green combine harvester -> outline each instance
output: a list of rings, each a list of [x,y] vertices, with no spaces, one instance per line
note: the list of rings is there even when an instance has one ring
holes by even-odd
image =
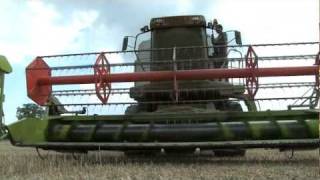
[[[124,38],[122,51],[102,52],[41,56],[36,57],[26,69],[26,75],[28,96],[39,105],[46,107],[49,116],[41,119],[27,118],[7,126],[12,144],[17,146],[69,152],[85,152],[93,150],[119,150],[128,153],[132,151],[146,152],[158,152],[162,151],[180,153],[194,152],[196,149],[213,151],[217,155],[244,155],[247,148],[276,148],[283,150],[319,148],[319,115],[318,111],[319,89],[319,55],[306,55],[258,56],[256,49],[267,47],[318,45],[318,42],[264,44],[242,45],[240,31],[224,31],[222,25],[215,20],[207,23],[204,17],[199,15],[152,18],[149,26],[144,26],[136,36],[128,36]],[[259,64],[263,61],[283,61],[292,60],[306,60],[305,66],[264,66]],[[285,110],[280,108],[260,110],[259,101],[279,101],[283,102],[290,101]],[[277,88],[287,88],[286,94],[275,94],[279,97],[257,97],[263,89],[275,89]],[[311,89],[309,96],[292,97],[282,96],[297,92],[294,88]],[[289,82],[277,82],[278,77],[299,77],[305,78],[295,78]],[[123,63],[109,63],[108,59],[112,60],[120,57],[126,59]],[[79,84],[88,84],[95,88],[85,88]],[[135,58],[130,62],[125,58]],[[269,78],[273,80],[260,83]],[[116,110],[121,106],[123,110]],[[132,38],[134,43],[129,44]]]
[[[4,124],[3,119],[4,118],[3,105],[5,98],[4,92],[4,88],[5,74],[11,73],[12,71],[12,69],[8,61],[5,56],[0,55],[0,140],[4,139],[6,137],[7,133],[6,133]]]

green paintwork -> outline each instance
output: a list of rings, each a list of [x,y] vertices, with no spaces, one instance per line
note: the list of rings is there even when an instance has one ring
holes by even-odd
[[[12,71],[12,69],[8,61],[5,56],[0,55],[0,140],[5,138],[6,136],[6,131],[4,129],[3,118],[4,114],[3,109],[3,104],[5,100],[4,89],[5,74],[7,73],[11,73]]]
[[[222,125],[220,124],[221,129],[223,133],[222,134],[221,140],[222,139],[226,139],[224,140],[233,139],[235,138],[234,134],[231,129],[224,125]]]
[[[4,114],[3,109],[3,104],[5,99],[4,90],[4,82],[5,74],[4,72],[0,72],[0,140],[5,138],[6,136],[5,130],[4,129],[3,118]]]
[[[307,119],[306,122],[306,126],[307,124],[309,131],[310,129],[310,134],[312,134],[312,136],[317,137],[319,137],[320,139],[320,134],[319,130],[320,128],[319,123],[320,125],[319,120],[319,119],[315,121],[311,119]]]
[[[11,73],[12,72],[12,68],[7,59],[5,56],[0,55],[0,71],[7,73]]]
[[[20,120],[8,126],[9,133],[11,138],[12,142],[19,144],[28,143],[38,143],[45,142],[46,140],[46,135],[47,131],[46,130],[48,126],[48,120],[44,119],[32,118],[27,118]]]
[[[120,140],[124,129],[130,124],[140,124],[151,123],[164,124],[172,122],[191,123],[193,118],[198,120],[197,123],[206,122],[219,122],[219,124],[222,134],[209,138],[218,141],[229,141],[242,139],[235,135],[228,122],[238,122],[245,125],[247,134],[250,134],[250,140],[267,140],[276,137],[282,139],[299,139],[308,138],[313,139],[319,137],[318,120],[318,116],[316,111],[290,110],[292,111],[274,111],[252,112],[225,112],[190,114],[160,114],[152,118],[150,122],[151,114],[135,115],[100,116],[68,116],[52,117],[43,120],[32,118],[21,120],[9,126],[9,129],[12,140],[20,145],[27,144],[33,144],[51,141],[47,138],[54,139],[55,142],[70,142],[70,133],[74,127],[87,129],[81,136],[75,136],[72,141],[81,142],[94,142],[95,131],[97,126],[104,124],[118,124],[120,128],[116,130],[112,137],[107,137],[116,141]],[[141,131],[141,136],[136,141],[148,142],[150,127]],[[304,124],[299,129],[303,128],[304,134],[295,131],[294,127],[300,123]],[[274,129],[275,134],[265,134],[266,127],[270,127]],[[50,127],[55,129],[54,133],[48,131]],[[168,121],[163,121],[166,116]],[[48,133],[51,134],[48,138]]]
[[[56,134],[56,138],[57,140],[64,141],[67,136],[68,136],[68,132],[70,131],[71,125],[70,123],[69,125],[65,125],[60,127],[60,130],[58,134]]]

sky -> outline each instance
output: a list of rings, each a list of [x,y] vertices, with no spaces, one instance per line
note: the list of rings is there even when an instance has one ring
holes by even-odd
[[[13,66],[13,72],[6,77],[6,83],[5,87],[6,99],[4,111],[7,124],[16,121],[16,107],[32,101],[26,96],[25,68],[36,56],[41,55],[83,52],[117,50],[121,49],[122,40],[125,35],[136,35],[142,27],[148,24],[151,17],[178,15],[200,14],[205,16],[208,21],[215,18],[224,25],[224,30],[239,30],[242,34],[243,43],[266,43],[285,42],[318,41],[319,37],[318,28],[318,2],[314,0],[203,0],[137,0],[133,1],[125,0],[93,0],[89,1],[83,0],[58,0],[54,1],[44,0],[0,0],[0,54],[5,55]]]

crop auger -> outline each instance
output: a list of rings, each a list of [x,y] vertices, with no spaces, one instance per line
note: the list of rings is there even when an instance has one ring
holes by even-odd
[[[247,148],[277,148],[282,150],[319,148],[319,128],[318,111],[319,89],[319,54],[303,54],[298,52],[305,50],[317,51],[318,42],[306,42],[242,45],[240,31],[223,31],[223,27],[216,20],[207,23],[202,15],[152,18],[149,26],[144,26],[136,36],[128,36],[124,38],[122,51],[84,53],[44,56],[38,56],[26,68],[27,91],[29,98],[39,105],[45,106],[49,115],[42,119],[26,118],[7,126],[11,141],[14,146],[33,147],[49,150],[72,152],[86,152],[92,150],[118,150],[126,152],[135,151],[149,152],[154,151],[176,152],[180,153],[198,150],[212,150],[215,154],[244,155]],[[134,44],[129,47],[130,39],[134,39]],[[275,57],[269,54],[276,53]]]

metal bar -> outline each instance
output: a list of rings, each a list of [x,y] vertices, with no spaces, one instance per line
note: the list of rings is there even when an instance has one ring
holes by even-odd
[[[153,122],[158,123],[163,122],[168,123],[187,122],[194,121],[198,123],[206,121],[217,122],[239,122],[246,121],[244,122],[253,121],[292,120],[313,119],[317,119],[317,110],[285,110],[277,111],[270,111],[248,112],[238,112],[232,111],[226,112],[220,111],[212,112],[192,113],[188,112],[182,113],[158,113],[156,116],[155,113],[144,113],[121,115],[99,115],[77,116],[66,115],[61,116],[57,116],[49,117],[49,120],[75,121],[113,121],[119,124],[120,123],[128,122],[137,123],[150,123],[151,118]]]
[[[318,66],[314,65],[315,66],[293,67],[275,67],[269,68],[247,69],[208,69],[186,70],[182,70],[174,72],[170,71],[160,71],[146,72],[124,73],[111,74],[103,78],[105,82],[127,82],[150,81],[171,81],[176,74],[177,80],[201,80],[208,79],[231,78],[240,78],[251,77],[253,74],[257,77],[289,76],[310,75],[316,75],[318,72]],[[91,75],[81,75],[79,76],[64,76],[39,78],[37,82],[39,86],[40,85],[52,85],[75,84],[90,84],[95,82],[95,76]]]
[[[188,100],[176,102],[168,101],[147,101],[136,103],[138,102],[108,102],[107,104],[95,103],[85,103],[65,104],[58,104],[55,106],[103,106],[122,105],[128,105],[147,104],[190,104],[197,104],[213,102],[230,101],[230,102],[235,101],[241,101],[238,99],[217,99],[213,100]],[[308,99],[311,97],[282,97],[280,98],[257,98],[253,100],[256,101],[270,101],[289,100],[304,99]]]
[[[289,87],[287,88],[296,87],[312,87],[316,84],[313,82],[293,82],[291,83],[270,83],[260,84],[261,88],[274,88]],[[81,92],[88,92],[95,91],[95,89],[73,89],[69,90],[59,90],[51,91],[54,93]],[[219,89],[217,90],[236,89],[240,89],[236,87],[225,88],[227,87],[216,87],[214,88],[196,88],[180,89],[185,91],[190,90],[211,90]],[[110,90],[113,91],[128,91],[131,89],[129,88],[114,88]],[[165,92],[170,91],[172,90],[144,90],[144,92]]]
[[[235,45],[231,45],[225,46],[227,45],[206,46],[197,46],[181,47],[177,47],[177,49],[184,49],[203,48],[223,47],[231,48],[244,47],[254,46],[252,47],[256,47],[275,46],[288,46],[307,45],[312,45],[319,44],[319,42],[292,42],[288,43],[277,43],[261,44],[257,44]],[[135,53],[140,52],[157,51],[166,50],[170,50],[173,48],[159,48],[157,49],[152,49],[138,50],[118,51],[113,51],[93,52],[83,53],[63,54],[51,55],[43,56],[39,56],[37,57],[44,58],[50,58],[61,57],[76,56],[95,55],[101,54],[101,53],[105,54],[109,54],[128,53],[133,52]]]
[[[316,56],[317,55],[292,55],[290,56],[271,56],[259,57],[259,61],[263,61],[282,60],[309,60],[307,59],[314,60]],[[142,62],[121,63],[116,63],[110,64],[110,67],[129,66],[143,65],[162,64],[171,64],[173,60],[162,60],[162,61]],[[92,68],[95,66],[93,65],[80,65],[76,66],[61,66],[51,67],[51,70],[57,70],[76,69],[87,69]],[[201,62],[205,63],[206,62],[211,62],[224,61],[227,59],[223,58],[204,59],[200,58],[202,59],[192,59],[193,62]],[[243,58],[228,58],[227,61],[230,62],[234,62],[243,61]],[[179,63],[183,63],[188,62],[191,60],[189,59],[179,59]]]
[[[175,97],[174,98],[175,102],[178,102],[179,98],[179,89],[177,80],[176,75],[177,74],[175,74],[178,69],[177,67],[176,58],[176,47],[174,47],[173,50],[173,55],[172,59],[173,67],[173,93]]]
[[[32,144],[22,144],[18,142],[13,142],[15,146],[28,147],[36,147],[46,149],[59,149],[63,150],[70,149],[79,149],[96,150],[100,149],[107,150],[115,150],[138,149],[148,149],[175,148],[195,148],[210,149],[233,148],[309,148],[315,148],[319,147],[320,139],[295,139],[293,140],[256,140],[234,141],[212,142],[172,142],[162,143],[158,142],[142,143],[130,143],[126,142],[120,143],[109,143],[87,142],[48,142]]]
[[[314,87],[316,83],[312,82],[299,82],[297,83],[279,83],[261,84],[259,88],[262,89],[284,88],[292,88],[296,87],[300,88],[307,87]],[[86,95],[95,95],[96,93],[95,89],[75,89],[71,90],[60,90],[52,91],[52,95],[57,96],[65,96]],[[206,88],[195,88],[183,89],[179,89],[180,92],[190,92],[194,91],[213,90],[238,90],[243,89],[242,85],[241,87],[236,86],[234,87],[226,87]],[[110,94],[126,94],[130,93],[130,88],[115,88],[111,89]],[[171,89],[155,90],[150,90],[146,89],[142,91],[144,92],[148,92],[159,93],[168,92],[168,93],[172,91]]]

